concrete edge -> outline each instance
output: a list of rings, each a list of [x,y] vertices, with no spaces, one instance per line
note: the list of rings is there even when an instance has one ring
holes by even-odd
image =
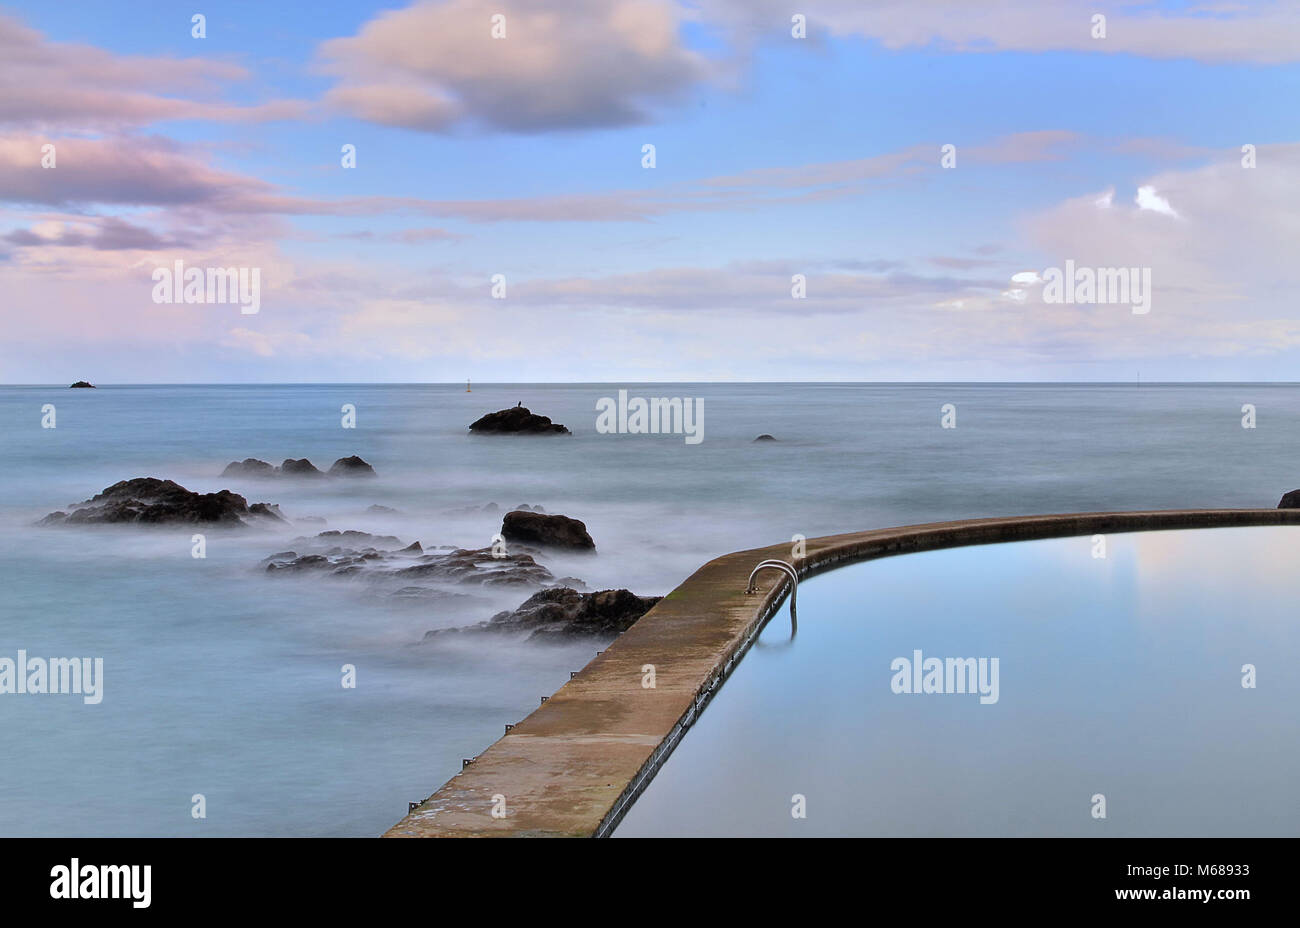
[[[383,837],[604,836],[610,834],[783,601],[792,581],[776,569],[759,574],[754,595],[743,592],[751,569],[760,561],[771,557],[792,563],[801,579],[850,562],[951,547],[1105,533],[1262,525],[1300,525],[1300,510],[1254,509],[1250,510],[1181,510],[1063,514],[962,520],[872,530],[806,540],[804,558],[792,560],[790,542],[732,553],[704,564],[566,684],[392,828]],[[646,687],[647,667],[653,667],[654,687]]]

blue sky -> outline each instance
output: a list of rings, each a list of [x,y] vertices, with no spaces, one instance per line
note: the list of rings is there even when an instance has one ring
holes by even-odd
[[[1286,5],[1008,3],[979,17],[961,2],[803,3],[809,37],[791,38],[788,4],[651,0],[554,3],[457,1],[414,5],[205,3],[207,38],[192,38],[189,14],[159,3],[0,3],[0,38],[16,49],[0,72],[0,285],[7,292],[0,381],[113,381],[793,380],[1142,379],[1297,379],[1294,238],[1300,162],[1294,101],[1300,88],[1300,17]],[[1014,285],[1011,276],[1065,263],[1153,269],[1151,314],[1122,307],[1045,305],[1037,285]],[[180,258],[190,267],[260,267],[262,309],[153,303],[150,271]],[[1139,187],[1170,205],[1164,213],[1135,203]],[[492,40],[489,16],[504,10],[508,35]],[[807,276],[808,299],[790,299],[794,273]],[[1090,36],[1093,10],[1106,11],[1106,37]],[[39,167],[42,144],[57,146],[58,167]],[[357,168],[340,167],[341,145],[357,145]],[[506,275],[507,298],[490,298],[491,275]],[[939,166],[943,144],[956,145],[957,167]],[[1258,166],[1242,168],[1241,145],[1256,145]],[[656,168],[640,166],[645,143],[656,146]]]

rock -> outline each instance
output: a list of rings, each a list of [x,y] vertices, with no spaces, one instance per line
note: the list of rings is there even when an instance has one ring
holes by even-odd
[[[511,511],[531,511],[531,507],[527,504],[519,504]]]
[[[753,440],[754,442],[777,441],[772,435],[764,433],[758,436]]]
[[[336,566],[324,555],[303,555],[284,560],[277,559],[269,562],[267,566],[267,571],[272,573],[285,571],[298,572],[315,569],[327,569]]]
[[[1300,508],[1300,489],[1295,489],[1284,494],[1276,508],[1283,509]]]
[[[325,475],[307,459],[285,459],[278,470],[281,475],[299,477],[320,477]]]
[[[595,550],[595,545],[583,522],[561,515],[552,515],[529,511],[510,511],[504,517],[500,534],[508,541],[518,541],[546,546],[585,550]]]
[[[231,462],[222,472],[222,477],[268,478],[278,476],[297,478],[312,478],[326,476],[307,459],[285,459],[278,468],[260,459],[247,458],[241,462]],[[337,460],[328,472],[332,476],[375,476],[374,468],[359,457],[353,456]]]
[[[40,525],[133,523],[154,524],[181,523],[202,523],[235,526],[248,526],[250,517],[284,521],[276,506],[260,503],[249,506],[245,498],[228,490],[204,494],[190,491],[172,481],[149,477],[122,481],[107,488],[92,498],[74,506],[69,513],[51,513],[41,520]]]
[[[494,502],[489,502],[483,506],[481,511],[487,513],[494,513],[498,512],[500,507]]]
[[[324,525],[328,524],[325,518],[313,516],[305,516],[297,518],[295,521],[299,524],[310,525]]]
[[[527,407],[517,406],[484,415],[469,426],[470,433],[489,434],[571,434],[567,428],[551,421],[549,417],[532,414]]]
[[[584,593],[565,587],[557,587],[536,592],[516,610],[500,612],[487,621],[462,629],[432,630],[423,637],[427,641],[449,633],[477,632],[516,633],[529,632],[528,640],[564,640],[580,637],[596,637],[611,639],[630,627],[659,601],[662,597],[640,597],[624,589]]]
[[[539,587],[553,585],[556,579],[547,568],[536,563],[531,555],[517,551],[504,557],[495,557],[491,548],[475,549],[453,549],[439,553],[427,553],[417,542],[402,549],[379,550],[374,547],[352,548],[339,546],[321,547],[321,541],[331,541],[346,535],[399,545],[398,539],[358,532],[336,533],[319,534],[315,539],[296,539],[295,550],[274,555],[263,561],[268,573],[316,571],[338,576],[356,576],[375,583],[392,582],[400,583],[408,596],[415,588],[410,584],[414,579],[456,586],[471,585],[485,587]]]
[[[89,388],[93,389],[96,387],[94,385],[88,382],[84,381],[78,381],[69,386],[72,388]]]
[[[247,458],[241,462],[231,462],[222,472],[221,477],[271,477],[276,475],[277,470],[274,466],[267,462],[251,458]]]
[[[287,523],[288,521],[283,515],[277,504],[257,503],[249,505],[248,510],[250,515],[258,516],[280,522]]]
[[[367,513],[378,514],[400,514],[400,511],[394,508],[377,504],[373,504],[365,510]]]
[[[335,476],[377,476],[374,468],[358,456],[354,455],[336,460],[329,470],[329,474]]]
[[[455,549],[446,553],[420,555],[414,564],[392,570],[392,576],[405,579],[420,578],[443,582],[495,587],[500,586],[545,586],[553,584],[555,579],[549,570],[536,562],[531,555],[517,552],[501,557],[494,556],[491,548],[476,549]]]

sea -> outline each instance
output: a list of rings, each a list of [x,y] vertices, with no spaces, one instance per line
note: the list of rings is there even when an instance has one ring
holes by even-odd
[[[520,604],[530,591],[498,590],[448,602],[395,597],[361,578],[268,574],[263,560],[322,530],[365,531],[436,546],[490,547],[504,511],[527,504],[584,521],[597,546],[595,555],[545,554],[539,560],[558,577],[579,577],[589,590],[625,588],[642,595],[664,595],[713,556],[790,539],[928,521],[1030,513],[1198,507],[1274,507],[1283,493],[1300,486],[1300,387],[1292,384],[860,384],[842,383],[458,384],[168,385],[0,386],[0,657],[102,658],[102,700],[92,705],[76,694],[0,693],[0,836],[369,836],[381,833],[580,669],[607,640],[555,644],[484,635],[441,636],[422,644],[426,630],[472,625]],[[228,531],[191,526],[38,527],[35,522],[127,478],[164,477],[200,493],[224,489],[279,506],[288,524]],[[631,398],[678,398],[702,411],[698,443],[685,434],[614,432],[598,427],[598,410],[623,391]],[[320,468],[353,453],[375,466],[375,478],[309,480],[222,478],[231,460],[307,458]],[[520,404],[571,428],[572,436],[471,436],[466,426],[484,413]],[[195,532],[203,533],[204,558],[195,557]]]

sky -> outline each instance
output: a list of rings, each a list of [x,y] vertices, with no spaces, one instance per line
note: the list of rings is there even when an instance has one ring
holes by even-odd
[[[383,5],[364,2],[9,2],[0,1],[0,383],[425,382],[1300,380],[1300,2],[1137,3],[1060,0],[550,0],[454,0]],[[243,268],[260,282],[257,313],[234,302],[159,302],[156,273],[182,268]],[[1069,267],[1149,272],[1149,312],[1119,302],[1054,302],[1047,271]]]

